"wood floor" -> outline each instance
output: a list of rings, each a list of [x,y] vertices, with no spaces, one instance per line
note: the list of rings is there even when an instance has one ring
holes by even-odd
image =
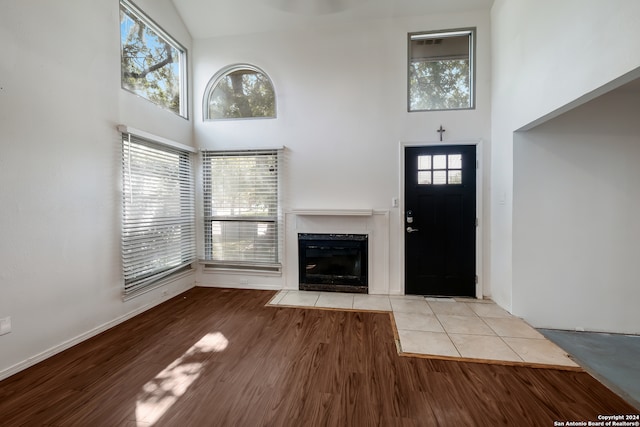
[[[583,371],[579,372],[402,357],[397,354],[389,314],[265,307],[275,292],[195,288],[98,336],[0,382],[0,426],[424,426],[436,425],[445,426],[552,426],[556,422],[597,420],[599,414],[633,414],[638,412]]]

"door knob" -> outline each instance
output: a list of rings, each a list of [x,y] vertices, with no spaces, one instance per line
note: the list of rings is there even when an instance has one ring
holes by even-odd
[[[406,231],[409,233],[411,233],[419,231],[418,229],[415,229],[409,226],[409,227],[406,228]]]

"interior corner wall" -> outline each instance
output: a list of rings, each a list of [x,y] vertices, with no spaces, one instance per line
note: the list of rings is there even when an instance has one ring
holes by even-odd
[[[4,0],[0,17],[0,121],[2,148],[0,171],[0,318],[11,317],[12,331],[0,337],[0,379],[12,374],[193,286],[195,281],[193,274],[126,302],[121,299],[123,287],[120,256],[121,142],[116,125],[121,123],[187,144],[192,144],[192,123],[122,89],[120,85],[120,41],[118,0],[107,0],[54,2],[46,0]],[[169,0],[135,1],[160,25],[190,49],[192,40]]]
[[[518,133],[514,143],[514,206],[513,249],[514,311],[535,327],[640,334],[640,311],[637,306],[640,296],[637,271],[637,256],[640,252],[640,224],[637,218],[640,207],[638,192],[640,184],[640,129],[637,121],[640,116],[639,91],[629,92],[622,88],[598,98],[526,132]]]
[[[512,269],[513,243],[513,154],[514,132],[533,122],[554,112],[640,66],[640,28],[637,24],[637,18],[640,14],[640,2],[633,0],[615,0],[604,2],[596,0],[570,0],[556,1],[523,0],[519,1],[495,0],[491,11],[492,57],[491,169],[490,224],[490,279],[494,301],[517,314],[512,291],[522,285],[514,281]]]

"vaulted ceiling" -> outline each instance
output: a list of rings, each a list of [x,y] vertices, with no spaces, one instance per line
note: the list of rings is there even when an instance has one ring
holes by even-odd
[[[346,24],[362,21],[371,21],[397,17],[446,13],[456,13],[474,10],[489,10],[494,0],[172,0],[193,38],[204,38],[271,31],[301,30],[325,27],[338,24]]]

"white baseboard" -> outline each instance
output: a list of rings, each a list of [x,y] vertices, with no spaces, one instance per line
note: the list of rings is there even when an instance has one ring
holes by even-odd
[[[109,329],[134,317],[189,289],[184,289],[177,294],[169,296],[142,306],[126,314],[116,318],[99,326],[42,352],[25,360],[0,371],[0,381],[9,377],[38,363],[61,352],[70,348]]]
[[[258,284],[254,283],[245,284],[231,283],[218,283],[214,284],[206,283],[196,283],[196,287],[221,288],[241,289],[260,290],[280,290],[283,288],[278,285]]]

